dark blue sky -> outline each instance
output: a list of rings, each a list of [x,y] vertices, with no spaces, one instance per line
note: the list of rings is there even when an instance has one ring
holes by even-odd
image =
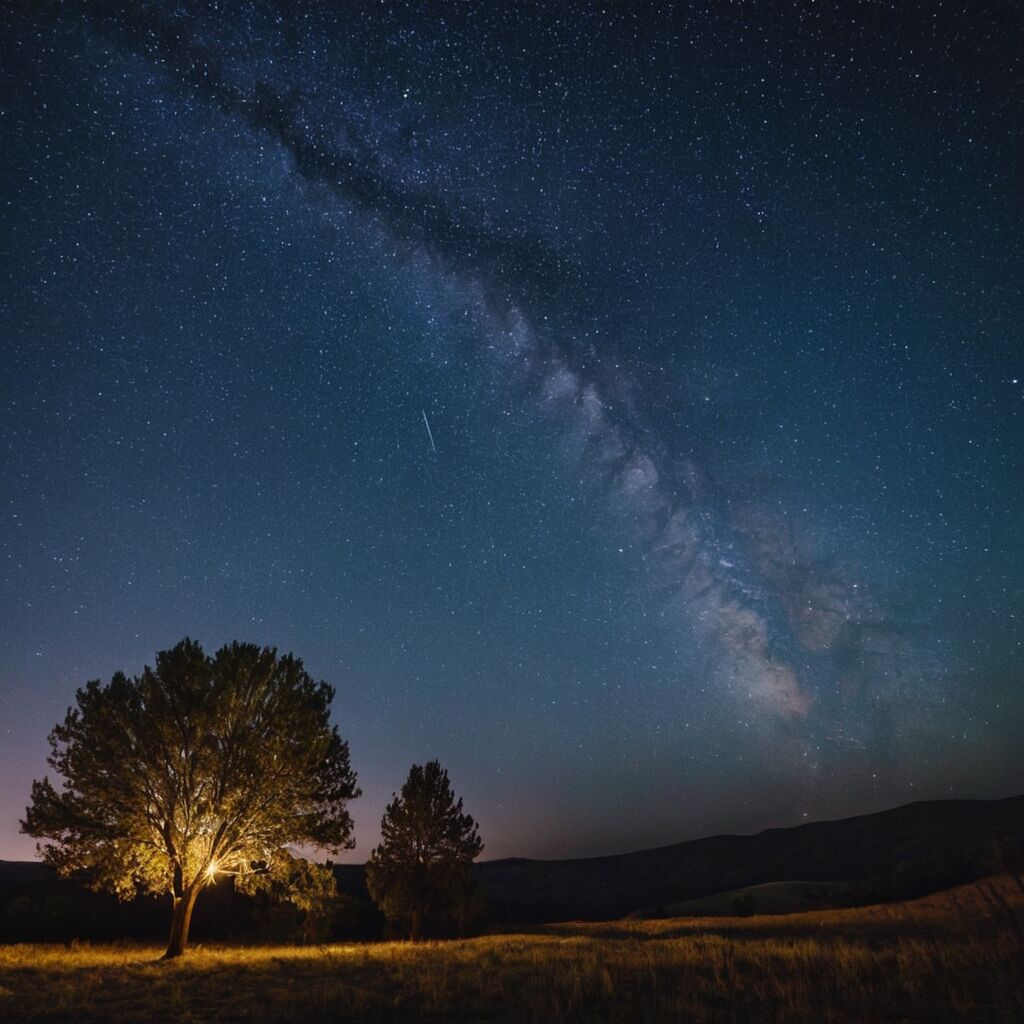
[[[360,777],[355,859],[368,855],[385,802],[414,762],[440,758],[494,856],[602,853],[868,810],[923,797],[1003,795],[1022,790],[1023,445],[1022,11],[1016,4],[646,6],[447,4],[4,4],[0,49],[0,403],[0,857],[30,857],[34,842],[16,831],[32,779],[45,773],[46,736],[86,680],[139,669],[187,633],[211,649],[235,638],[291,650],[336,687],[335,715]]]

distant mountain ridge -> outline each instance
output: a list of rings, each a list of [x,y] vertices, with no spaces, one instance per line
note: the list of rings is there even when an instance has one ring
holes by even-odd
[[[830,883],[840,880],[862,887],[866,900],[909,898],[979,878],[997,869],[996,839],[1019,850],[1024,844],[1024,795],[997,800],[955,800],[918,802],[866,815],[762,831],[753,835],[720,835],[627,854],[572,860],[541,861],[512,859],[478,863],[476,873],[495,909],[506,920],[540,921],[613,919],[638,911],[767,883],[795,880]]]
[[[473,869],[486,894],[492,923],[610,920],[637,913],[656,914],[677,904],[770,883],[820,883],[832,891],[840,883],[849,887],[856,903],[911,898],[982,878],[1002,868],[996,843],[1005,851],[1024,851],[1024,795],[997,800],[955,800],[919,802],[867,815],[767,830],[751,835],[721,835],[625,854],[570,860],[505,859],[478,863]],[[42,863],[0,861],[0,942],[68,934],[104,938],[158,934],[166,928],[166,908],[161,900],[142,898],[119,905],[112,897],[85,891],[81,883],[60,879]],[[249,932],[257,926],[249,899],[219,885],[197,905],[196,934],[220,938]],[[336,865],[339,889],[352,898],[357,922],[353,933],[370,938],[382,924],[378,912],[370,905],[362,865]]]

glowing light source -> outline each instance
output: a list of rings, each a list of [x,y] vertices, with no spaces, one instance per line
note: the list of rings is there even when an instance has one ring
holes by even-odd
[[[219,863],[215,860],[211,860],[205,871],[205,873],[207,880],[212,882],[214,880],[219,868]]]

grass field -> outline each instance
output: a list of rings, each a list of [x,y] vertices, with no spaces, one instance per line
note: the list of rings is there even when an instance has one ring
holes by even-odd
[[[211,1024],[220,1022],[491,1021],[722,1021],[834,1022],[909,1021],[1018,1022],[1024,1020],[1024,895],[1016,879],[1004,877],[911,903],[770,917],[571,923],[462,941],[413,945],[392,943],[295,947],[195,947],[181,961],[157,963],[158,947],[77,947],[22,945],[0,947],[0,1021],[144,1022]]]

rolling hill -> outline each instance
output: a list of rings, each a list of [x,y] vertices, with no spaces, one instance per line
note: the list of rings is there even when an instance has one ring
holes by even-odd
[[[918,802],[878,813],[746,835],[722,835],[626,854],[575,860],[504,859],[476,864],[474,873],[486,893],[491,924],[609,920],[633,914],[644,917],[757,911],[775,913],[816,906],[850,905],[917,897],[992,874],[1024,848],[1024,799],[1024,795],[998,800]],[[112,897],[88,891],[81,881],[63,880],[39,862],[0,862],[0,941],[153,936],[165,931],[167,911],[164,901],[146,897],[121,905]],[[272,910],[220,884],[196,906],[195,935],[224,938],[266,933]],[[369,902],[362,865],[337,865],[338,888],[350,898],[346,934],[368,938],[379,933],[383,920]],[[734,901],[750,894],[757,902],[734,906]]]
[[[872,814],[781,829],[770,829],[754,835],[721,835],[633,853],[580,860],[546,861],[511,859],[478,864],[477,873],[499,918],[524,921],[603,920],[773,882],[846,883],[857,902],[910,898],[982,877],[999,868],[995,842],[1019,850],[1024,844],[1024,795],[998,800],[959,800],[919,802]]]

